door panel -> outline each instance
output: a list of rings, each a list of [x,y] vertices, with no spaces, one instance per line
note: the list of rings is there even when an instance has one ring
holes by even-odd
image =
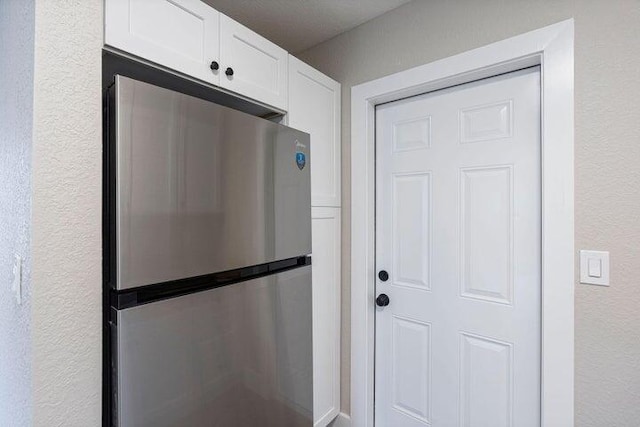
[[[540,114],[539,69],[533,68],[379,106],[376,110],[376,269],[389,272],[388,281],[377,279],[377,294],[388,294],[390,305],[376,308],[376,367],[375,404],[376,426],[479,426],[532,427],[540,425],[540,231]]]
[[[506,427],[512,425],[512,398],[513,380],[511,362],[512,364],[512,344],[461,332],[460,340],[460,426],[479,426]]]
[[[393,244],[392,257],[393,269],[395,273],[393,282],[394,286],[407,286],[425,290],[430,290],[430,282],[429,278],[430,240],[431,235],[430,224],[431,217],[430,210],[431,206],[430,199],[431,190],[430,185],[431,178],[429,172],[420,174],[394,174],[391,178],[393,182],[393,213],[392,224]]]
[[[426,424],[430,423],[431,400],[431,325],[426,323],[393,315],[392,322],[392,365],[391,369],[392,375],[392,402],[394,409]]]
[[[511,303],[512,285],[512,249],[513,245],[512,218],[512,166],[461,169],[460,232],[460,241],[462,268],[461,273],[461,291],[463,296],[507,303]]]

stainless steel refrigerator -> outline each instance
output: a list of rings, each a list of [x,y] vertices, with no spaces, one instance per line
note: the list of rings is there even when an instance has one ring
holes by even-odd
[[[107,93],[107,130],[105,150],[105,284],[108,295],[105,320],[109,332],[106,344],[107,386],[105,396],[112,425],[122,426],[311,426],[313,417],[312,356],[311,236],[309,136],[302,132],[200,99],[118,75]]]

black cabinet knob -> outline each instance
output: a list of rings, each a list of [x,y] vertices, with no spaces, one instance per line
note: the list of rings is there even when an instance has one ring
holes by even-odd
[[[389,279],[389,275],[387,271],[383,270],[381,270],[378,274],[379,279],[384,282],[385,282]]]
[[[225,74],[228,76],[233,76],[234,74],[233,68],[229,67],[225,70]]]
[[[380,294],[376,299],[376,304],[381,307],[384,307],[389,305],[390,301],[389,297],[386,294],[382,293],[384,294]]]
[[[215,71],[219,69],[219,65],[217,61],[212,61],[210,65],[211,70]]]

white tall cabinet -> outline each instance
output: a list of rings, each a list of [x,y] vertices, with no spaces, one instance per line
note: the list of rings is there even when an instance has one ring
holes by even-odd
[[[271,107],[286,114],[286,124],[311,134],[312,235],[314,380],[314,408],[315,426],[325,427],[338,415],[340,410],[340,260],[341,242],[340,103],[341,89],[340,84],[289,54],[283,49],[246,27],[198,0],[105,0],[104,42],[108,48],[142,59],[206,83],[216,88]]]
[[[324,427],[338,415],[340,407],[340,294],[341,202],[340,179],[340,84],[294,57],[289,55],[289,102],[288,125],[311,134],[312,231],[313,307],[314,373],[314,408],[315,426]]]

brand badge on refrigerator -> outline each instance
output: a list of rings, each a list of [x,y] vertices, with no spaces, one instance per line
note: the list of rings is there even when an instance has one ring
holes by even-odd
[[[295,159],[296,157],[296,164],[301,171],[305,166],[306,164],[306,158],[305,153],[297,151],[296,154]]]

